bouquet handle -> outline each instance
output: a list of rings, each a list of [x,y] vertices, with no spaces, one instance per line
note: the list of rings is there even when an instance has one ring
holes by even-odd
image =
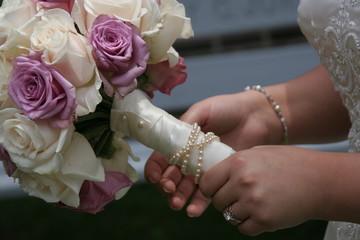
[[[194,126],[177,119],[163,110],[153,105],[147,97],[139,90],[135,90],[122,99],[115,99],[111,113],[111,129],[116,132],[120,132],[150,148],[160,152],[176,164],[182,167],[183,173],[188,173],[198,177],[213,166],[235,152],[232,148],[218,141],[216,141],[214,135],[199,132]]]

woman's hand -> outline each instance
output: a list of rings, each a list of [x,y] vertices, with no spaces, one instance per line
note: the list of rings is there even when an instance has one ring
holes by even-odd
[[[262,94],[254,91],[250,91],[237,94],[216,96],[194,104],[180,119],[191,124],[196,122],[202,127],[202,131],[206,132],[211,131],[218,135],[222,141],[237,150],[244,149],[261,144],[267,144],[273,142],[280,142],[282,137],[283,132],[281,124],[271,106]],[[197,190],[197,186],[194,183],[194,177],[189,175],[183,175],[178,167],[168,165],[168,159],[155,152],[151,156],[147,162],[145,168],[145,176],[148,181],[159,185],[163,192],[169,195],[169,204],[175,210],[179,210],[184,207],[187,201],[192,198],[191,202],[187,208],[188,215],[193,216],[198,216],[202,214],[211,201],[207,199]],[[274,128],[279,130],[277,134]]]
[[[187,208],[187,212],[189,216],[194,217],[200,216],[203,213],[210,203],[210,200],[204,197],[200,192],[196,184],[194,184],[194,176],[190,175],[183,175],[180,170],[178,166],[168,166],[168,159],[160,154],[159,152],[154,152],[150,157],[146,164],[145,169],[145,177],[148,182],[157,184],[160,187],[160,191],[168,195],[169,197],[169,203],[170,207],[174,210],[181,210],[185,205],[190,198],[192,198]]]
[[[204,173],[199,185],[200,189],[205,196],[211,199],[216,209],[222,212],[232,205],[232,211],[235,217],[243,221],[237,225],[240,232],[250,235],[256,235],[266,231],[272,231],[297,225],[307,220],[319,217],[325,202],[323,192],[327,187],[324,183],[323,173],[326,172],[326,161],[322,160],[319,152],[301,148],[286,146],[261,146],[238,152],[218,164]]]

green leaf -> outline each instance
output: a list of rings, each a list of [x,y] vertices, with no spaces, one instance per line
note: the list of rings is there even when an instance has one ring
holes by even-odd
[[[109,114],[102,112],[96,112],[98,111],[91,113],[87,115],[79,117],[77,121],[76,121],[73,123],[80,124],[83,122],[96,119],[105,119],[110,120],[110,114]]]
[[[110,130],[106,130],[101,136],[99,140],[95,143],[94,150],[95,153],[97,157],[105,158],[106,159],[110,159],[113,155],[116,150],[114,146],[112,145],[113,135],[114,137],[114,132]]]
[[[92,128],[90,128],[86,131],[82,132],[83,136],[87,139],[89,140],[95,137],[99,136],[105,131],[109,129],[110,127],[108,123],[100,123],[98,124]]]

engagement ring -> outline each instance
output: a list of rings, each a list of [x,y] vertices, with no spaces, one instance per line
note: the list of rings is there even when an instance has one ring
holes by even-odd
[[[232,205],[231,205],[224,211],[223,215],[226,221],[230,222],[232,224],[237,225],[242,223],[244,221],[239,219],[233,214],[232,207]]]

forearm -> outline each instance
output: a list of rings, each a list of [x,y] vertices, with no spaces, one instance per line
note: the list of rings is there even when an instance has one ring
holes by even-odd
[[[358,174],[360,171],[360,153],[327,153],[319,152],[319,156],[314,156],[317,160],[318,164],[317,166],[319,178],[321,181],[319,192],[322,196],[322,200],[317,209],[315,209],[316,218],[327,220],[343,221],[350,222],[360,223],[360,175]]]
[[[284,83],[267,87],[266,89],[280,105],[288,125],[289,135],[289,143],[293,144],[302,143],[319,143],[343,140],[347,135],[350,124],[347,110],[342,104],[339,93],[335,91],[328,72],[321,66],[291,81]]]

